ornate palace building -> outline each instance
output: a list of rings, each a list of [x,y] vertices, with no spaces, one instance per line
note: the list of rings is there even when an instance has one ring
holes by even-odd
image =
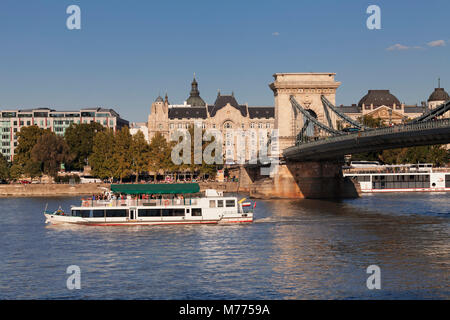
[[[224,146],[225,160],[228,162],[233,162],[232,158],[237,160],[236,151],[238,147],[242,150],[253,149],[239,144],[233,135],[237,128],[250,133],[250,137],[245,137],[245,143],[254,145],[258,138],[258,129],[265,129],[270,133],[274,127],[274,107],[270,106],[250,106],[238,103],[233,93],[230,95],[224,95],[219,92],[215,101],[213,104],[208,104],[200,97],[200,93],[198,89],[198,84],[194,76],[191,86],[190,94],[187,100],[181,105],[169,104],[167,93],[164,99],[159,96],[152,105],[150,114],[148,118],[148,128],[150,141],[158,131],[168,140],[173,132],[179,129],[186,129],[190,126],[195,125],[200,126],[204,129],[217,129],[222,133]],[[245,160],[249,160],[257,154],[245,153]]]
[[[430,95],[427,102],[422,102],[421,105],[406,105],[400,102],[398,98],[392,94],[389,90],[369,90],[367,94],[360,100],[358,104],[354,104],[350,106],[339,106],[340,109],[352,118],[356,120],[364,116],[370,116],[374,118],[379,118],[383,120],[385,124],[399,124],[422,115],[426,111],[433,109],[447,101],[450,100],[448,93],[439,85]],[[445,116],[449,116],[447,113]]]

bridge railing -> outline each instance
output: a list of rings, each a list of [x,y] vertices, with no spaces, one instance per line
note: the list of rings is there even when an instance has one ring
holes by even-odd
[[[439,128],[450,127],[450,119],[446,118],[447,119],[433,120],[424,122],[407,124],[397,125],[390,127],[386,127],[370,130],[362,131],[355,133],[349,133],[337,136],[327,137],[323,139],[318,140],[301,144],[295,147],[300,148],[303,146],[313,146],[335,142],[349,140],[359,137],[369,137],[388,134],[393,133],[397,133],[430,129]]]

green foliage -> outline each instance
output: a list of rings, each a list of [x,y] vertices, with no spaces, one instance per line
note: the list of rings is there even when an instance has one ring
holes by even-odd
[[[106,130],[100,123],[94,122],[87,124],[72,124],[65,132],[65,139],[74,157],[71,167],[77,170],[82,170],[91,154],[92,154],[94,142],[94,138],[98,132]]]
[[[363,116],[358,118],[358,122],[359,122],[368,127],[372,128],[376,128],[385,127],[386,125],[382,119],[380,118],[375,118],[369,115],[365,115]]]
[[[140,130],[134,135],[132,136],[130,149],[131,153],[132,160],[131,165],[131,169],[135,172],[136,176],[136,182],[138,182],[139,175],[147,169],[150,155],[150,148],[145,138],[144,134]]]
[[[125,126],[120,130],[116,132],[115,137],[113,160],[115,163],[115,170],[114,177],[118,178],[122,183],[123,178],[129,176],[132,172],[132,167],[131,144],[132,138],[130,133],[128,127]]]
[[[438,145],[432,146],[423,146],[406,148],[386,150],[381,153],[380,160],[388,164],[421,163],[433,163],[433,165],[438,167],[444,165],[448,162],[448,153],[444,146]]]
[[[12,180],[16,180],[20,178],[24,173],[24,167],[23,167],[19,164],[15,163],[11,166],[10,171],[10,177]]]
[[[46,132],[38,139],[36,145],[32,148],[31,155],[31,161],[41,163],[41,169],[44,173],[55,177],[60,167],[61,163],[69,163],[73,158],[70,153],[69,148],[65,140],[61,137],[55,134],[50,132]]]
[[[156,175],[161,171],[166,171],[170,170],[173,171],[176,167],[171,160],[171,148],[173,147],[173,143],[169,144],[161,133],[157,132],[150,142],[150,152],[148,166],[147,168],[149,172],[153,172],[156,181]]]
[[[92,173],[93,175],[102,179],[112,179],[116,170],[116,165],[113,158],[115,146],[115,141],[114,134],[112,128],[104,131],[100,131],[95,135],[94,140],[92,152],[91,156],[89,158],[89,162],[92,168]]]
[[[35,166],[29,164],[34,161],[32,159],[32,150],[37,143],[38,139],[47,133],[51,133],[50,129],[42,129],[37,126],[33,125],[33,126],[22,127],[19,133],[17,133],[18,141],[18,145],[16,149],[16,154],[14,158],[14,163],[16,166],[13,171],[12,177],[19,178],[21,174],[28,175],[36,175]]]
[[[0,155],[0,180],[9,180],[10,176],[10,164],[6,158],[1,154]]]

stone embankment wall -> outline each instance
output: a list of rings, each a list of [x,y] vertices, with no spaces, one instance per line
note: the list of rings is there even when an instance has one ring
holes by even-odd
[[[43,196],[47,197],[54,196],[67,196],[88,195],[102,193],[103,191],[102,187],[109,187],[109,184],[98,184],[90,183],[88,184],[79,184],[75,185],[63,184],[30,184],[26,185],[18,184],[0,185],[0,197],[26,197]]]
[[[105,190],[101,188],[109,188],[110,184],[103,184],[90,183],[86,184],[79,184],[75,185],[63,184],[30,184],[26,185],[18,184],[10,184],[0,185],[0,197],[27,197],[40,196],[44,197],[57,196],[68,196],[89,195],[102,193]],[[205,183],[199,183],[202,192],[206,189],[215,189],[219,191],[230,192],[237,192],[238,187],[238,183],[234,182],[218,183],[220,182],[209,182]]]

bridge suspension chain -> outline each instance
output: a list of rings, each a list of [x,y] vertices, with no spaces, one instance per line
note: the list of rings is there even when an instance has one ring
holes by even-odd
[[[411,123],[415,123],[428,121],[433,118],[436,117],[440,116],[444,114],[448,111],[450,111],[450,100],[445,103],[435,108],[416,118],[411,121]]]
[[[363,129],[370,129],[368,128],[362,124],[352,119],[348,116],[341,112],[337,110],[335,106],[333,106],[329,100],[323,95],[321,95],[321,99],[325,109],[326,111],[327,107],[333,111],[336,115],[348,123],[358,128]]]
[[[295,96],[290,96],[290,101],[293,108],[296,109],[301,112],[304,117],[322,130],[330,134],[335,135],[340,135],[343,133],[339,131],[338,131],[323,124],[316,119],[311,115],[298,103],[294,97]]]

